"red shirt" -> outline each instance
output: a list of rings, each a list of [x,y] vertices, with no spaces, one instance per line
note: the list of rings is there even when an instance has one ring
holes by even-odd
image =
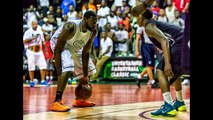
[[[175,0],[173,1],[175,4],[175,6],[179,12],[183,12],[182,11],[185,7],[186,3],[189,3],[191,1],[189,0]]]
[[[41,47],[43,48],[43,52],[46,60],[51,59],[53,55],[53,53],[50,46],[50,41],[46,41],[46,47],[48,54],[46,54],[46,52],[44,48],[45,47]]]
[[[158,7],[153,7],[149,9],[153,12],[156,11],[158,14],[160,10],[160,8]]]

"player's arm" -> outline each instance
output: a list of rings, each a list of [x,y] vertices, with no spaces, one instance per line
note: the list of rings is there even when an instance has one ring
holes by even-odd
[[[97,57],[96,50],[94,44],[92,44],[92,54],[95,60],[99,59]]]
[[[69,22],[64,24],[61,34],[58,37],[58,38],[54,51],[55,66],[56,68],[58,76],[59,75],[61,74],[61,54],[64,49],[64,47],[66,43],[67,40],[73,37],[75,31],[74,30],[74,24]]]
[[[135,42],[136,46],[134,47],[136,47],[135,54],[137,59],[139,56],[139,42],[141,39],[141,34],[137,33],[136,36],[136,44]]]
[[[146,2],[144,1],[137,5],[132,8],[131,13],[134,17],[137,17],[145,11],[155,0],[149,0]]]
[[[83,48],[82,54],[82,58],[83,72],[84,76],[81,80],[81,84],[87,84],[88,82],[88,68],[89,54],[91,48],[95,37],[97,33],[97,30],[94,30],[89,40],[85,46]]]
[[[145,30],[145,31],[148,35],[149,36],[155,38],[161,45],[162,50],[164,55],[164,59],[165,63],[164,72],[165,73],[167,77],[172,77],[173,75],[172,68],[170,62],[171,57],[170,56],[169,42],[167,38],[162,32],[162,31],[158,29],[155,25],[151,23],[151,24],[146,25]]]

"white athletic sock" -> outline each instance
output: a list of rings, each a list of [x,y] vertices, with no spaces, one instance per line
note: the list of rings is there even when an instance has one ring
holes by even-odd
[[[167,92],[163,93],[164,102],[165,101],[170,104],[172,105],[172,100],[171,93],[170,92]]]
[[[46,76],[46,80],[49,80],[49,76]]]
[[[138,79],[141,79],[142,78],[140,73],[138,76]]]
[[[154,84],[155,80],[150,80],[151,84]]]
[[[178,91],[176,91],[176,96],[177,100],[182,102],[183,101],[182,94],[182,90]]]

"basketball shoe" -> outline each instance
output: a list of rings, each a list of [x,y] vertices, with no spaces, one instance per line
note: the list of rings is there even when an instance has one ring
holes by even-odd
[[[40,85],[48,87],[50,86],[50,83],[49,85],[47,81],[42,81],[41,80]]]
[[[34,87],[35,83],[32,81],[30,81],[30,87]]]
[[[141,86],[140,85],[142,78],[140,74],[139,74],[136,79],[136,83],[139,89]]]
[[[186,107],[184,101],[182,101],[182,102],[176,99],[175,101],[174,99],[173,106],[177,111],[186,111]]]
[[[51,107],[51,111],[58,112],[68,112],[70,109],[70,107],[65,105],[62,105],[64,104],[60,101],[56,101],[58,102],[54,102]]]
[[[177,112],[175,108],[171,105],[166,102],[165,101],[163,106],[162,104],[162,107],[159,109],[153,112],[151,112],[151,115],[156,116],[164,116],[173,117],[177,115]]]
[[[75,99],[74,101],[73,99],[72,105],[75,107],[90,107],[95,106],[95,103],[91,101],[87,100]]]

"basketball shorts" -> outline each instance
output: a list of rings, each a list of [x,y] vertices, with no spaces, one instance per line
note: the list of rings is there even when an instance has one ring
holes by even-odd
[[[181,73],[181,44],[178,44],[174,45],[170,48],[171,64],[174,75],[175,76],[171,79],[175,79],[173,80],[177,79],[178,75],[179,77]],[[162,69],[160,70],[164,71],[164,67],[165,65],[164,61],[164,57],[162,54],[162,57],[161,57],[159,62],[156,68],[157,69]]]
[[[142,57],[143,67],[149,66],[154,67],[155,61],[154,54],[155,56],[155,46],[152,44],[148,44],[143,42],[141,46],[141,53]]]

